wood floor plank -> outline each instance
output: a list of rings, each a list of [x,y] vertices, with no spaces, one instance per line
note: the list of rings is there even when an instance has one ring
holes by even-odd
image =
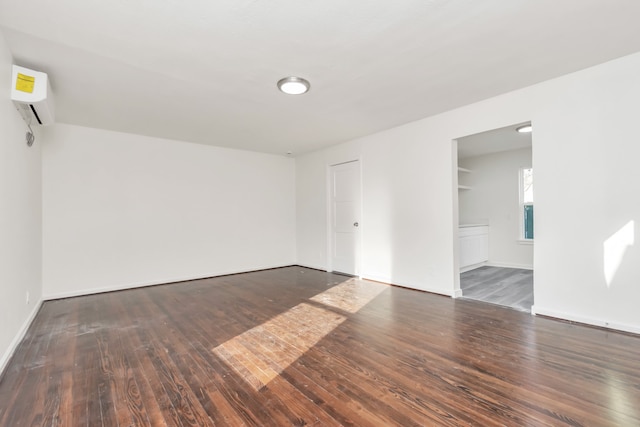
[[[470,336],[471,344],[478,344],[477,351],[462,354],[460,358],[452,360],[446,339],[442,341],[443,346],[439,345],[438,337],[434,336],[428,341],[429,355],[423,359],[421,363],[430,363],[429,372],[437,370],[439,366],[447,367],[447,361],[454,362],[457,369],[465,368],[485,375],[483,387],[490,390],[492,382],[498,382],[497,387],[503,389],[514,383],[514,379],[508,378],[509,372],[501,369],[501,365],[508,364],[512,366],[521,366],[526,369],[527,364],[518,359],[517,354],[504,352],[502,343],[496,339],[496,333],[492,333],[482,340],[474,340]],[[552,372],[546,376],[548,381],[558,384],[557,379],[561,372],[556,375]],[[405,343],[397,343],[396,346],[389,346],[387,350],[393,352],[395,347],[403,347]],[[542,393],[556,393],[551,388],[542,389]],[[571,399],[571,390],[567,390],[567,394],[562,399]],[[530,390],[535,389],[537,385],[523,384]],[[393,342],[398,335],[394,337],[388,337],[383,340]],[[407,335],[406,342],[412,342],[412,335]],[[470,384],[469,378],[465,378],[465,383]],[[487,346],[486,342],[491,342],[492,346]],[[498,338],[501,333],[496,330]],[[508,348],[514,347],[512,342]],[[575,390],[575,382],[571,387]],[[568,371],[572,367],[566,367]],[[515,316],[520,314],[514,312]],[[376,334],[372,330],[371,334]],[[520,375],[521,371],[516,371]]]
[[[323,425],[335,425],[334,421],[321,410],[309,410],[302,408],[304,401],[295,401],[291,399],[298,393],[290,389],[283,393],[277,393],[269,399],[271,407],[277,410],[270,415],[272,422],[276,425],[290,424],[299,425],[310,425],[308,418],[315,424],[319,422]],[[266,383],[269,383],[269,390],[278,385],[277,377],[271,376],[265,377],[264,384],[255,376],[271,369],[260,359],[250,357],[250,351],[235,341],[230,346],[225,346],[225,353],[230,350],[233,354],[227,354],[222,359],[225,363],[233,368],[240,376],[244,383],[249,383],[258,393],[265,394]],[[180,343],[180,338],[174,339],[165,345],[172,345],[169,343]],[[163,305],[158,300],[158,306]],[[174,333],[170,327],[169,332]],[[177,329],[182,329],[177,324]],[[224,356],[218,352],[218,356]]]
[[[175,351],[172,344],[166,340],[166,333],[156,328],[138,328],[137,332],[141,342],[145,349],[150,361],[158,375],[159,380],[173,408],[172,415],[182,426],[210,425],[212,420],[200,404],[197,398],[190,390],[172,356]]]
[[[76,342],[75,358],[72,381],[73,411],[73,419],[76,425],[80,426],[103,425],[99,405],[98,382],[99,376],[97,372],[99,368],[99,361],[96,336],[92,327],[93,323],[92,317],[97,311],[97,298],[87,298],[84,304],[78,304],[78,318],[84,320],[78,323]]]
[[[23,397],[27,393],[44,393],[43,388],[38,386],[46,379],[45,365],[47,353],[56,329],[52,324],[52,312],[43,307],[35,318],[22,343],[17,349],[15,353],[0,379],[0,425],[14,425],[21,417],[25,417],[25,412],[30,413],[36,412],[44,398],[37,399],[38,404],[30,408],[31,402]],[[1,384],[12,384],[3,388]]]
[[[504,426],[640,426],[640,337],[537,317],[492,305],[428,294],[299,267],[279,269],[45,302],[0,379],[0,426],[40,425],[99,426],[394,426]],[[503,275],[497,278],[506,286],[495,291],[495,298],[514,298],[507,286],[521,283],[524,277]],[[477,272],[478,285],[491,279],[487,272]]]
[[[156,370],[149,355],[148,349],[139,337],[138,328],[152,325],[147,324],[144,319],[139,317],[147,308],[143,306],[142,302],[135,293],[126,295],[119,300],[118,294],[106,294],[118,301],[112,304],[113,310],[112,317],[119,320],[117,330],[123,347],[129,349],[126,355],[127,364],[131,367],[141,402],[148,420],[148,424],[139,419],[144,425],[158,426],[167,425],[167,419],[171,421],[170,425],[182,425],[177,418],[177,412],[167,395]]]
[[[324,409],[326,413],[342,425],[349,426],[361,426],[372,425],[380,419],[374,414],[366,411],[357,403],[344,394],[332,387],[327,387],[328,384],[324,375],[314,376],[315,371],[300,370],[293,364],[280,373],[280,377],[297,389],[316,405]],[[291,350],[288,345],[276,337],[270,337],[269,344],[265,346],[265,341],[261,339],[255,339],[256,334],[244,334],[247,345],[262,354],[266,355],[271,364],[273,369],[280,369],[282,365],[282,353],[286,353]],[[349,410],[340,412],[340,408],[349,408]],[[350,415],[345,416],[346,411]]]
[[[230,383],[234,373],[228,369],[228,364],[221,370],[220,360],[214,357],[211,348],[211,344],[205,339],[198,335],[196,319],[190,319],[187,323],[173,322],[167,317],[166,327],[159,341],[167,350],[167,353],[174,353],[182,351],[186,353],[192,351],[199,352],[203,355],[208,365],[212,365],[218,372],[224,372],[223,378],[226,378],[225,382]],[[244,389],[240,401],[254,412],[261,406],[253,393],[244,393]],[[247,384],[243,381],[234,383],[232,389],[227,394],[231,401],[237,403],[239,397],[238,394],[239,387]],[[164,312],[170,309],[170,306],[165,304],[164,300],[156,296],[153,300],[156,307],[159,311]],[[270,406],[275,409],[270,413],[274,420],[280,420],[284,422],[286,418],[282,411],[274,408],[274,402],[270,402]],[[252,422],[256,422],[260,425],[258,421],[253,420],[261,418],[265,415],[258,415],[257,418],[250,416],[247,418]],[[186,342],[183,338],[188,335],[191,339]],[[174,349],[175,345],[180,351]],[[237,395],[232,397],[232,393]],[[246,411],[246,415],[251,411]],[[204,344],[207,348],[203,349]]]

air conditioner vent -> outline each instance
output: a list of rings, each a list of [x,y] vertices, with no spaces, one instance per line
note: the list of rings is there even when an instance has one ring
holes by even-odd
[[[54,108],[51,90],[47,74],[42,72],[39,72],[15,65],[13,65],[11,92],[12,100],[23,118],[28,125],[34,124],[47,125],[54,123]]]

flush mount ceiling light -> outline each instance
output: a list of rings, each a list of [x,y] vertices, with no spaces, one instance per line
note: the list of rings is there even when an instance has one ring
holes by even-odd
[[[277,82],[278,89],[286,94],[294,95],[298,95],[306,93],[310,88],[310,83],[306,80],[302,78],[293,76],[289,76],[282,79]]]
[[[530,124],[526,125],[524,125],[517,128],[516,129],[517,132],[522,133],[531,133],[532,131],[532,125]]]

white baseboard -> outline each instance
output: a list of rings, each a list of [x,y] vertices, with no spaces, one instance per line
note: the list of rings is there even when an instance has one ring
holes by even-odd
[[[315,265],[311,264],[302,264],[299,263],[295,264],[295,265],[300,267],[314,269],[314,270],[318,270],[326,272],[328,272],[328,270],[326,266]]]
[[[204,279],[228,275],[246,273],[256,271],[273,269],[291,266],[293,264],[286,264],[288,265],[269,266],[237,271],[225,271],[209,273],[194,276],[174,277],[149,281],[131,283],[109,286],[71,291],[54,293],[45,293],[42,300],[53,300],[109,292],[132,289],[150,286],[160,285],[187,281]]]
[[[407,284],[395,281],[388,277],[384,276],[380,276],[367,274],[361,276],[362,279],[366,280],[370,280],[391,285],[405,288],[437,294],[452,297],[454,297],[454,291],[450,290],[446,291],[442,289],[431,288],[427,287],[420,287],[413,284]]]
[[[636,334],[640,334],[640,326],[607,321],[601,319],[591,318],[579,315],[548,309],[534,305],[530,308],[533,315],[541,315],[573,322],[594,326],[617,330]]]
[[[373,274],[363,274],[365,275],[356,276],[360,279],[374,281],[380,283],[386,284],[391,286],[395,286],[421,291],[442,295],[451,297],[456,298],[462,296],[462,290],[458,290],[454,292],[446,292],[440,289],[434,289],[418,287],[411,285],[393,282],[389,277],[385,276],[381,276]],[[296,264],[301,267],[314,269],[329,272],[326,267],[307,265],[309,264]]]
[[[12,341],[0,360],[0,375],[3,373],[9,361],[26,334],[27,331],[33,321],[41,306],[44,300],[40,299],[36,304]]]
[[[414,285],[393,282],[392,279],[386,276],[371,274],[364,274],[357,277],[363,280],[369,280],[393,286],[403,287],[404,288],[427,292],[452,297],[457,298],[462,296],[462,290],[452,291],[444,291],[441,289],[422,287],[417,287]],[[315,266],[307,264],[297,264],[298,266],[308,268],[329,272],[325,266]]]
[[[533,270],[534,268],[532,265],[522,264],[507,263],[493,262],[488,262],[487,261],[486,266],[504,268],[511,268],[520,269]]]
[[[466,267],[461,267],[459,270],[460,273],[463,273],[482,267],[487,265],[486,261],[481,263],[476,264],[465,266]]]

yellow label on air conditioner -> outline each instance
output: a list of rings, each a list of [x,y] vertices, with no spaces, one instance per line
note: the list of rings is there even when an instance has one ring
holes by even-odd
[[[16,90],[29,93],[33,93],[35,81],[35,77],[26,75],[24,74],[18,73],[16,83]]]

